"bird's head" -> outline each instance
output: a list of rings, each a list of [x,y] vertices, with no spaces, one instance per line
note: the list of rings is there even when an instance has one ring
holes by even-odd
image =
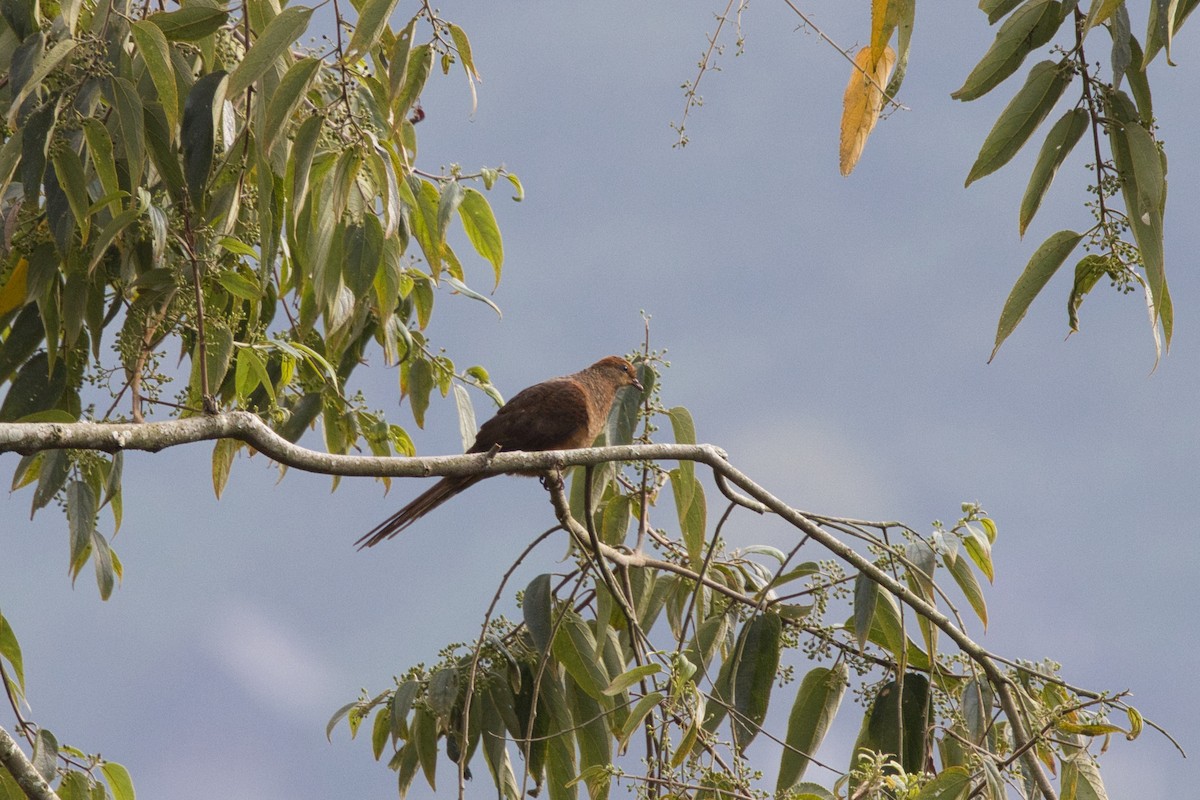
[[[592,365],[591,369],[600,373],[619,387],[632,386],[642,392],[643,387],[637,376],[636,368],[624,358],[615,355],[606,357]]]

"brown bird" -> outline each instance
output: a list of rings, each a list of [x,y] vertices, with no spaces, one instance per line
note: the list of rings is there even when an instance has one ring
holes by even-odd
[[[579,372],[547,380],[522,390],[501,407],[494,416],[482,425],[468,453],[486,453],[496,448],[508,451],[536,451],[574,449],[590,446],[603,429],[618,390],[627,386],[643,389],[632,364],[619,356],[608,356]],[[359,549],[373,546],[384,540],[395,536],[421,517],[467,488],[491,475],[446,476],[357,541]]]

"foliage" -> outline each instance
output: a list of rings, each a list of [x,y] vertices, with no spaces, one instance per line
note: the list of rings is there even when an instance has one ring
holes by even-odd
[[[1042,789],[1022,752],[1062,777],[1064,795],[1105,796],[1091,744],[1116,732],[1136,737],[1142,718],[1117,695],[1108,696],[1072,687],[1059,678],[1056,665],[1008,662],[1002,671],[982,649],[957,645],[967,626],[955,607],[964,599],[982,626],[989,621],[981,584],[993,580],[996,525],[977,505],[967,503],[953,526],[934,525],[926,536],[904,525],[814,517],[829,533],[861,541],[872,568],[847,573],[844,559],[797,560],[820,543],[806,535],[787,554],[769,545],[728,549],[722,535],[738,506],[754,504],[728,492],[729,506],[714,524],[708,520],[706,494],[691,462],[669,470],[649,461],[592,471],[576,468],[560,525],[535,539],[505,574],[497,599],[522,561],[552,535],[567,531],[573,557],[566,574],[537,574],[518,595],[521,618],[513,621],[490,608],[477,642],[447,645],[438,664],[403,669],[394,687],[348,702],[330,719],[329,732],[344,720],[353,736],[366,729],[374,757],[396,772],[401,797],[420,776],[435,790],[470,778],[478,751],[500,796],[511,800],[545,791],[551,799],[609,798],[615,786],[633,787],[641,797],[946,798],[1000,798],[1037,796]],[[694,425],[686,408],[665,408],[658,399],[657,354],[646,353],[641,368],[647,396],[627,398],[609,430],[607,443],[649,442],[657,426],[669,424],[677,444],[695,443]],[[818,760],[819,748],[850,687],[861,726],[851,762],[840,767]],[[635,566],[596,559],[607,547],[648,556]],[[770,730],[766,714],[771,705],[791,708],[785,732]],[[762,776],[771,741],[782,749],[773,785]],[[666,526],[658,519],[668,483],[677,513]],[[817,764],[832,788],[804,781]],[[943,612],[914,611],[913,596]],[[453,775],[439,770],[441,742]],[[1125,728],[1111,722],[1110,713],[1129,718]],[[876,569],[895,581],[881,584]],[[957,637],[945,645],[943,630]]]
[[[1134,34],[1125,0],[1092,0],[1085,11],[1078,0],[979,0],[990,26],[999,23],[994,41],[952,97],[966,102],[982,98],[1019,71],[1029,54],[1047,47],[1052,57],[1034,64],[987,136],[966,178],[966,186],[1004,167],[1034,135],[1066,96],[1071,105],[1047,131],[1018,209],[1018,233],[1024,236],[1062,164],[1081,141],[1087,141],[1092,179],[1085,204],[1095,222],[1083,232],[1065,230],[1052,234],[1032,255],[1003,306],[991,358],[1022,319],[1035,297],[1082,242],[1085,252],[1078,262],[1067,303],[1070,332],[1079,331],[1079,307],[1102,276],[1123,293],[1140,288],[1145,296],[1157,357],[1170,346],[1173,330],[1173,307],[1165,274],[1164,233],[1167,157],[1157,132],[1147,68],[1161,52],[1170,64],[1172,39],[1200,2],[1191,0],[1149,2],[1144,46]],[[916,0],[872,0],[869,44],[853,54],[839,46],[790,0],[784,0],[803,25],[840,52],[851,64],[840,128],[840,169],[843,176],[852,172],[878,119],[889,109],[904,109],[897,99],[908,65]],[[717,19],[696,78],[684,84],[686,106],[676,128],[679,147],[688,143],[684,125],[691,110],[702,103],[696,89],[705,73],[715,68],[715,56],[722,51],[718,40],[731,17],[736,20],[738,53],[742,52],[741,15],[747,4],[742,0],[731,0]],[[1085,55],[1085,42],[1108,46],[1108,71]],[[1106,29],[1109,42],[1088,37]]]
[[[447,396],[453,384],[478,387],[499,401],[483,367],[459,370],[448,356],[432,350],[426,336],[438,287],[494,305],[468,285],[466,270],[447,238],[455,216],[494,284],[502,277],[503,243],[484,190],[505,177],[520,196],[520,182],[501,168],[433,175],[416,167],[420,96],[434,68],[461,64],[473,96],[477,72],[466,33],[425,5],[397,31],[388,24],[396,0],[364,1],[347,43],[339,12],[335,40],[318,49],[297,49],[314,9],[257,0],[233,10],[205,1],[162,12],[144,4],[67,0],[55,4],[5,3],[0,28],[0,70],[8,75],[0,156],[0,259],[0,384],[11,382],[0,409],[0,421],[143,420],[152,408],[187,415],[232,408],[255,410],[293,442],[320,419],[328,451],[341,454],[363,446],[375,455],[413,454],[408,433],[344,389],[374,342],[386,364],[399,364],[400,387],[419,426],[433,390]],[[121,523],[121,461],[93,453],[55,451],[26,457],[17,466],[13,488],[35,483],[33,512],[59,498],[70,520],[72,577],[92,560],[103,598],[121,575],[120,562],[95,523],[98,510],[111,508],[114,532]],[[214,487],[220,495],[238,445],[225,440],[213,452]],[[173,349],[189,367],[178,371],[162,366]],[[461,390],[455,393],[465,416],[471,403]]]

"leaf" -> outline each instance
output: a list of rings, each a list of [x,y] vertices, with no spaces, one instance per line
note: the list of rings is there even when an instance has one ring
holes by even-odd
[[[457,25],[449,22],[448,27],[462,66],[467,77],[472,99],[471,115],[477,110],[477,98],[475,83],[482,79],[475,65],[469,40],[465,32]]]
[[[7,335],[0,345],[0,384],[6,383],[18,367],[29,359],[44,338],[44,326],[36,304],[30,303],[24,307],[10,327]],[[21,266],[25,261],[21,260],[10,276],[10,282],[4,289],[8,289]],[[19,303],[24,303],[24,274],[19,281],[21,298]],[[13,308],[6,308],[0,303],[0,315],[8,313]],[[5,291],[0,289],[0,301],[4,299]]]
[[[43,80],[53,72],[63,60],[79,44],[79,40],[67,36],[58,42],[50,50],[40,57],[21,87],[12,98],[6,120],[10,129],[17,128],[17,116],[24,105],[26,98],[40,86]]]
[[[461,438],[464,452],[468,451],[474,443],[477,433],[476,419],[471,401],[468,392],[462,385],[455,383],[453,389],[455,399]]]
[[[276,141],[282,141],[281,136],[286,133],[288,125],[303,99],[314,77],[319,70],[321,62],[313,57],[305,57],[295,62],[287,71],[280,80],[268,103],[265,126],[259,135],[261,147],[265,153],[270,153]]]
[[[1072,72],[1061,64],[1050,61],[1043,61],[1032,67],[1025,83],[1005,108],[986,138],[965,182],[965,186],[995,171],[1011,160],[1050,112],[1073,78]]]
[[[1080,749],[1062,759],[1061,795],[1062,800],[1108,800],[1098,766],[1090,753],[1085,749]]]
[[[419,764],[432,790],[437,791],[435,782],[437,759],[437,724],[435,718],[423,707],[417,706],[415,710],[411,730],[411,742],[415,743]]]
[[[380,37],[397,4],[397,0],[365,0],[359,8],[359,17],[352,36],[344,54],[344,62],[349,64],[358,60],[379,44]]]
[[[974,563],[987,578],[990,583],[994,581],[994,569],[991,554],[991,540],[988,535],[973,527],[968,526],[969,533],[963,540],[966,552]]]
[[[1050,130],[1040,150],[1022,201],[1019,214],[1019,233],[1022,237],[1038,209],[1045,193],[1053,181],[1058,169],[1087,129],[1090,116],[1085,108],[1074,108],[1062,116]]]
[[[500,319],[504,317],[499,307],[490,298],[477,292],[469,287],[461,281],[449,275],[444,275],[442,280],[457,293],[469,298],[483,303],[493,310]]]
[[[422,92],[434,62],[434,53],[429,43],[412,46],[409,52],[403,82],[393,98],[392,111],[397,124],[406,118],[409,110]]]
[[[104,536],[94,529],[92,535],[92,558],[101,599],[108,600],[114,587],[114,557]]]
[[[594,658],[597,647],[592,631],[577,613],[566,611],[552,642],[553,654],[584,692],[607,708],[611,707],[611,701],[603,692],[612,682],[603,663]]]
[[[1076,264],[1074,283],[1067,302],[1069,322],[1069,327],[1072,332],[1079,332],[1079,322],[1078,311],[1084,298],[1096,284],[1100,278],[1109,271],[1109,257],[1093,253],[1085,256]]]
[[[48,782],[54,780],[56,776],[56,762],[59,750],[58,742],[53,734],[47,728],[38,728],[33,745],[33,752],[30,760],[34,768],[42,778]]]
[[[727,695],[721,698],[733,706],[732,723],[734,746],[742,753],[758,734],[765,717],[779,664],[783,620],[775,613],[759,613],[744,625],[734,651],[730,656],[731,663]]]
[[[845,662],[838,662],[833,668],[815,667],[808,672],[802,680],[789,717],[787,732],[775,792],[778,797],[791,789],[801,780],[807,767],[823,741],[838,709],[847,684],[848,672]]]
[[[981,60],[968,76],[961,87],[951,94],[952,98],[964,101],[970,101],[982,96],[998,85],[1017,70],[1029,53],[1045,44],[1051,39],[1059,24],[1059,4],[1053,0],[1029,0],[1007,19],[997,32],[995,39]]]
[[[217,71],[200,77],[191,88],[185,101],[181,132],[181,137],[186,185],[194,207],[202,209],[208,204],[205,191],[214,156],[215,136],[224,103],[229,76],[223,71]]]
[[[662,671],[661,664],[653,663],[635,667],[618,676],[603,690],[603,694],[610,697],[618,695],[647,677],[658,674]]]
[[[898,31],[898,58],[890,80],[885,89],[885,100],[889,98],[895,98],[899,91],[906,73],[911,47],[912,30],[915,18],[915,0],[889,0],[889,14],[894,15],[896,27]]]
[[[228,19],[228,10],[203,4],[187,5],[175,11],[153,14],[146,17],[146,21],[153,23],[161,30],[167,39],[178,41],[198,41],[216,32]]]
[[[0,613],[0,656],[10,664],[15,682],[23,696],[25,689],[25,682],[23,668],[23,659],[20,647],[14,632],[6,618]]]
[[[496,285],[500,280],[504,255],[501,234],[490,205],[482,193],[472,188],[467,188],[463,191],[458,210],[464,229],[471,243],[480,256],[492,264]]]
[[[550,580],[550,574],[541,574],[534,578],[525,589],[522,605],[524,620],[539,653],[545,653],[549,646],[552,630]]]
[[[78,226],[81,243],[86,244],[90,227],[89,200],[83,166],[78,155],[72,147],[64,147],[55,153],[52,160],[58,183],[66,197],[72,214]]]
[[[430,710],[440,719],[448,719],[453,709],[458,696],[459,680],[458,670],[453,667],[443,667],[431,675],[426,695],[426,699]]]
[[[50,372],[49,357],[45,352],[39,352],[25,363],[14,378],[0,406],[0,422],[16,422],[31,414],[53,408],[59,401],[65,389],[66,377],[66,369],[60,360]]]
[[[179,101],[176,80],[167,39],[160,27],[146,20],[132,22],[131,32],[154,85],[167,120],[169,130],[173,138],[179,123]]]
[[[343,253],[342,278],[357,300],[361,300],[369,296],[373,288],[375,278],[381,265],[383,249],[383,234],[382,227],[377,217],[369,214],[364,217],[361,223],[351,223],[347,227],[343,241]]]
[[[270,21],[260,35],[250,47],[236,68],[229,76],[227,94],[231,96],[240,95],[271,68],[279,57],[285,54],[303,34],[307,28],[314,9],[302,6],[288,6]]]
[[[992,361],[1001,345],[1023,318],[1033,300],[1082,239],[1082,235],[1073,231],[1065,230],[1051,235],[1035,252],[1008,296],[1001,314],[994,347],[988,360]]]
[[[870,57],[869,65],[873,70],[885,55],[888,43],[895,28],[895,15],[891,8],[892,4],[891,0],[872,0],[871,7],[871,24]]]
[[[915,800],[964,800],[968,797],[971,787],[971,773],[963,766],[952,766],[943,770],[923,787],[917,796]]]
[[[868,750],[888,754],[898,759],[903,770],[910,773],[921,770],[925,764],[926,734],[929,717],[929,680],[921,673],[905,672],[903,684],[903,703],[899,702],[900,690],[897,681],[891,680],[884,684],[872,702],[864,720],[854,747],[852,764],[857,764],[861,751]]]
[[[868,138],[877,122],[883,103],[882,87],[886,85],[888,78],[895,63],[895,52],[889,47],[885,47],[882,55],[872,64],[871,48],[867,47],[860,50],[856,56],[850,79],[844,92],[840,136],[839,162],[841,175],[848,176],[856,166]]]
[[[993,25],[1000,19],[1009,13],[1016,7],[1021,4],[1025,0],[980,0],[978,6],[987,15],[989,25]]]
[[[46,506],[57,494],[64,485],[69,474],[71,464],[67,451],[58,449],[45,452],[41,459],[37,476],[38,484],[33,494],[31,512],[31,520],[36,511]]]
[[[70,534],[71,571],[72,579],[77,576],[80,569],[86,561],[92,542],[95,524],[97,501],[92,489],[85,481],[75,480],[68,484],[66,494],[66,503]]]
[[[704,553],[706,520],[706,503],[702,483],[692,474],[689,481],[687,471],[678,467],[668,472],[671,484],[681,531],[688,552],[689,562],[697,569],[703,561]]]
[[[132,190],[140,186],[144,167],[145,155],[145,128],[143,106],[141,99],[132,83],[123,77],[113,77],[111,81],[117,124],[129,174],[129,185]]]
[[[986,603],[981,587],[970,566],[970,562],[965,558],[953,558],[946,556],[944,562],[955,581],[986,629],[988,624],[988,619]]]
[[[962,697],[962,713],[966,726],[966,732],[972,743],[982,746],[992,725],[992,710],[994,695],[990,684],[985,681],[973,679],[964,686]]]
[[[865,573],[859,572],[855,580],[854,603],[854,632],[860,654],[865,647],[875,616],[875,611],[879,595],[879,586]]]
[[[624,724],[616,734],[617,740],[623,749],[630,738],[648,714],[664,700],[663,692],[653,691],[640,698],[634,706]]]
[[[81,121],[89,155],[103,194],[106,199],[105,205],[115,212],[120,209],[119,196],[120,191],[113,153],[113,145],[107,129],[98,119],[87,118]]]

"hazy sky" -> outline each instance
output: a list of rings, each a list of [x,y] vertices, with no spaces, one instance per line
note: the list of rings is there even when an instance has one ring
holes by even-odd
[[[653,315],[652,344],[670,350],[663,400],[691,408],[701,439],[726,447],[736,465],[800,508],[855,517],[903,519],[923,531],[933,519],[954,520],[962,500],[979,501],[998,520],[997,583],[987,591],[992,629],[970,631],[995,652],[1034,660],[1058,658],[1069,681],[1097,689],[1131,689],[1142,713],[1171,730],[1190,751],[1200,750],[1197,693],[1195,498],[1200,290],[1191,238],[1200,210],[1198,39],[1194,22],[1175,40],[1176,69],[1154,63],[1156,107],[1171,160],[1166,255],[1177,319],[1174,349],[1156,370],[1142,299],[1100,288],[1084,303],[1081,332],[1065,341],[1068,270],[1054,280],[991,366],[986,363],[1002,302],[1035,246],[1056,229],[1086,229],[1084,156],[1070,158],[1024,241],[1017,237],[1017,208],[1037,148],[965,191],[961,186],[980,144],[1020,79],[969,105],[949,99],[993,37],[971,3],[920,4],[902,111],[879,124],[852,178],[837,174],[837,122],[849,66],[780,3],[756,2],[744,17],[745,54],[705,77],[686,150],[672,149],[672,130],[717,6],[684,2],[563,4],[450,2],[439,8],[468,32],[484,81],[475,118],[460,71],[431,83],[419,132],[421,167],[506,165],[523,179],[529,196],[519,205],[491,193],[506,243],[501,321],[482,304],[440,293],[431,338],[462,364],[485,363],[503,393],[639,346],[642,309]],[[363,686],[379,692],[408,664],[433,661],[443,643],[471,639],[504,569],[531,537],[553,523],[536,481],[489,480],[382,548],[359,554],[350,543],[420,490],[416,482],[398,481],[387,498],[374,482],[347,480],[331,495],[327,478],[290,473],[281,483],[265,458],[239,459],[224,499],[212,499],[208,446],[126,457],[125,523],[115,543],[126,567],[125,585],[102,604],[89,574],[68,585],[66,521],[51,509],[28,524],[29,491],[2,497],[1,606],[23,644],[34,717],[65,741],[127,764],[142,797],[276,800],[392,796],[395,778],[341,727],[327,744],[324,722]],[[1112,797],[1177,798],[1194,793],[1200,771],[1149,731],[1138,742],[1115,741],[1101,763]],[[396,374],[375,357],[359,385],[432,455],[460,448],[452,402],[433,403],[424,433],[396,403]],[[866,41],[868,4],[820,1],[800,5],[845,47]],[[788,529],[744,513],[727,530],[734,546],[794,541]],[[513,581],[560,568],[561,547],[550,546]],[[464,258],[472,285],[488,287],[490,266]],[[493,797],[482,765],[469,796]],[[1097,32],[1089,56],[1107,60],[1107,39]],[[845,764],[847,741],[831,741],[830,761]],[[772,770],[778,756],[764,746],[756,755]],[[1144,3],[1134,3],[1135,32],[1145,23]]]

